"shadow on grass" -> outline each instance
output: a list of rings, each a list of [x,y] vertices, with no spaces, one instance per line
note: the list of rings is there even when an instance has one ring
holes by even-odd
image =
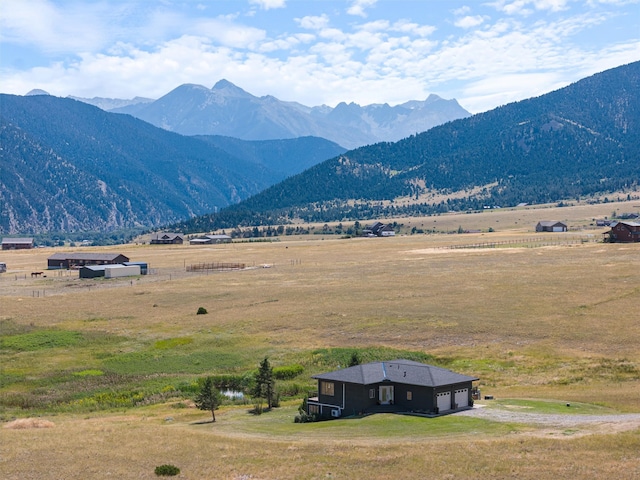
[[[204,420],[200,421],[196,421],[191,423],[191,425],[199,425],[210,424],[217,423],[213,420]]]

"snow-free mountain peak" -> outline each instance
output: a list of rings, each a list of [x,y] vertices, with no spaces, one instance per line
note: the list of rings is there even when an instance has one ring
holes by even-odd
[[[25,94],[25,96],[46,95],[50,95],[49,93],[41,89],[32,89],[32,90]]]
[[[271,95],[259,97],[253,95],[225,79],[221,79],[210,89],[202,85],[184,84],[171,91],[154,102],[137,104],[108,110],[117,113],[127,113],[161,128],[185,135],[221,135],[247,140],[272,140],[313,136],[325,138],[346,148],[353,148],[382,141],[395,141],[444,123],[471,115],[454,100],[445,100],[433,94],[424,101],[412,101],[402,105],[376,104],[361,106],[353,102],[342,102],[334,108],[324,105],[320,107],[309,107],[296,102],[285,102]]]
[[[227,96],[248,97],[254,97],[244,90],[226,79],[222,79],[217,82],[216,83],[211,90],[217,92],[223,93]]]

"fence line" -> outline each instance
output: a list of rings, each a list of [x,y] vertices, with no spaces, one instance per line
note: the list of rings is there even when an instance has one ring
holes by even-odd
[[[595,239],[583,238],[574,239],[541,237],[535,237],[537,238],[521,239],[515,239],[490,242],[479,242],[471,244],[451,245],[438,247],[444,249],[471,249],[494,248],[505,246],[512,246],[516,245],[525,248],[537,248],[546,246],[569,245],[573,245],[587,243],[591,241],[596,241]]]
[[[240,270],[245,268],[247,266],[243,263],[216,262],[212,262],[208,263],[204,263],[192,264],[186,267],[186,272],[193,272],[214,270],[218,271],[235,270]]]

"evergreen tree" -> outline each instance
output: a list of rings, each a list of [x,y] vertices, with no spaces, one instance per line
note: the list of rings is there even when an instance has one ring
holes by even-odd
[[[261,363],[255,379],[255,386],[253,394],[256,397],[264,398],[267,400],[268,408],[271,409],[275,398],[275,381],[272,368],[266,356],[265,358]]]
[[[349,367],[356,366],[361,364],[361,360],[359,355],[357,351],[354,351],[351,356],[350,362],[349,363]]]
[[[196,407],[201,410],[209,410],[212,414],[212,422],[216,422],[215,414],[215,410],[218,409],[221,399],[221,393],[214,387],[212,378],[207,376],[200,390],[194,400]]]

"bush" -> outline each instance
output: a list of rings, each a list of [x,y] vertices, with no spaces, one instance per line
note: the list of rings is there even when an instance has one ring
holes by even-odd
[[[197,311],[197,315],[206,314],[208,313],[207,310],[203,307],[199,307]]]
[[[315,414],[307,414],[306,412],[302,412],[300,413],[294,417],[294,423],[310,423],[319,421],[321,419]]]
[[[293,365],[283,366],[273,368],[273,374],[275,379],[280,380],[285,380],[294,378],[300,374],[304,371],[304,367],[298,363]]]
[[[159,476],[174,476],[179,474],[181,470],[177,467],[173,465],[168,464],[164,464],[164,465],[157,466],[155,469],[155,474]]]

